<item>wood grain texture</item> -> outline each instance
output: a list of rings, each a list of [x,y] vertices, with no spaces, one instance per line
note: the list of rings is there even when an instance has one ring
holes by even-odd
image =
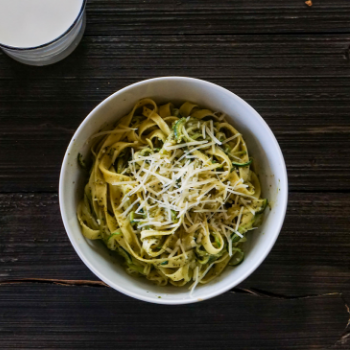
[[[291,349],[295,350],[316,349],[325,349],[343,341],[349,314],[340,295],[334,295],[288,300],[270,297],[228,293],[211,300],[191,305],[175,306],[155,305],[133,300],[108,288],[78,287],[69,287],[33,284],[15,286],[9,285],[0,285],[0,325],[1,345],[4,350],[14,349],[19,350],[44,348],[48,350],[55,349],[135,349],[153,350],[157,348],[173,350],[186,349],[230,349],[235,348],[257,350]]]
[[[261,33],[305,33],[348,32],[350,25],[350,3],[346,0],[315,0],[313,7],[308,7],[303,0],[252,0],[248,1],[236,0],[213,1],[209,0],[173,1],[168,0],[164,1],[157,0],[145,1],[130,0],[126,1],[94,0],[89,2],[88,7],[89,22],[87,35],[94,35],[98,34],[106,36],[124,34],[159,34],[210,34]]]
[[[62,62],[49,67],[31,67],[18,64],[0,52],[0,350],[55,349],[179,349],[319,350],[348,350],[350,345],[350,254],[350,0],[314,0],[311,8],[302,0],[191,0],[187,1],[153,0],[88,0],[87,27],[83,40],[75,52]],[[247,100],[265,119],[277,137],[286,160],[291,191],[287,216],[279,239],[266,260],[249,278],[232,291],[204,303],[173,307],[153,305],[131,299],[105,286],[82,263],[72,248],[62,225],[57,196],[59,171],[65,150],[71,137],[82,120],[98,103],[122,87],[144,79],[167,75],[190,76],[205,79],[223,86]]]
[[[65,150],[71,137],[79,124],[92,108],[113,92],[131,83],[147,78],[168,75],[182,75],[203,78],[226,87],[251,103],[270,125],[280,144],[287,163],[291,191],[350,191],[350,93],[349,34],[326,35],[271,35],[153,36],[133,36],[85,37],[80,47],[67,59],[53,66],[39,68],[21,65],[0,54],[0,147],[0,192],[57,192],[59,171]]]
[[[266,260],[240,287],[293,297],[329,293],[342,293],[350,296],[350,259],[349,255],[350,245],[349,227],[350,223],[350,194],[291,193],[288,211],[285,223],[278,241]],[[62,224],[56,194],[1,194],[0,199],[0,281],[9,281],[15,279],[41,278],[71,280],[96,280],[96,278],[81,261],[71,246]]]

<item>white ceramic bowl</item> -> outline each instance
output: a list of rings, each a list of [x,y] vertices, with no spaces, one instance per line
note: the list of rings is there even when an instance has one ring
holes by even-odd
[[[92,272],[112,288],[137,299],[160,304],[184,304],[208,299],[218,295],[234,287],[245,279],[261,264],[272,248],[281,230],[287,208],[288,184],[285,162],[279,146],[271,130],[262,118],[253,108],[240,98],[226,89],[206,81],[183,77],[164,77],[138,82],[115,93],[101,103],[87,116],[73,136],[65,155],[60,173],[59,194],[60,208],[64,225],[73,246],[79,256]],[[77,163],[77,154],[80,152],[88,156],[88,146],[84,143],[90,136],[99,130],[104,123],[112,123],[129,112],[137,100],[148,97],[154,98],[157,102],[172,101],[191,101],[214,110],[226,113],[234,126],[243,134],[256,166],[261,181],[263,197],[267,198],[273,209],[266,211],[262,226],[248,234],[248,241],[245,248],[246,257],[243,263],[234,268],[228,267],[221,276],[208,284],[199,286],[191,297],[187,287],[179,288],[170,286],[160,287],[154,285],[144,278],[136,278],[129,276],[118,262],[112,260],[106,247],[100,242],[86,240],[82,235],[76,216],[77,205],[83,194],[84,177]]]

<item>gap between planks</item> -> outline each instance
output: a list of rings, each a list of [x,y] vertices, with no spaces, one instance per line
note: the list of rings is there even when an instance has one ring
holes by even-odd
[[[0,285],[13,285],[26,283],[41,284],[52,284],[64,286],[70,286],[93,287],[99,287],[110,288],[107,284],[101,281],[83,280],[73,280],[57,279],[35,278],[24,278],[22,279],[15,279],[1,280]],[[293,300],[318,297],[337,296],[342,297],[346,307],[347,312],[348,312],[350,316],[350,309],[345,300],[342,296],[342,293],[336,292],[332,292],[320,294],[316,294],[293,296],[289,296],[261,290],[256,288],[249,288],[251,289],[243,288],[236,287],[230,290],[231,293],[247,294],[258,297],[266,297],[278,299]],[[350,324],[350,319],[348,324]]]

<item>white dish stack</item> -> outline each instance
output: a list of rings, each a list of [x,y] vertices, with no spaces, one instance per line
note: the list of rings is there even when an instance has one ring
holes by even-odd
[[[85,28],[85,10],[86,0],[0,0],[0,46],[5,53],[19,62],[31,65],[41,66],[55,63],[63,59],[73,52],[79,43],[83,35]]]

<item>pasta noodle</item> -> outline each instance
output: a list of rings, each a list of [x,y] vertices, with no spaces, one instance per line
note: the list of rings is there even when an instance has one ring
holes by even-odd
[[[128,273],[143,276],[159,285],[183,286],[191,281],[191,291],[199,284],[207,283],[216,277],[229,265],[237,265],[243,261],[244,255],[242,245],[246,240],[246,233],[256,227],[268,201],[261,198],[260,180],[252,170],[252,160],[249,156],[247,147],[242,135],[226,121],[225,115],[201,108],[187,101],[178,109],[171,103],[159,106],[151,99],[143,99],[136,103],[131,112],[121,119],[114,130],[101,132],[90,137],[92,160],[89,178],[84,190],[84,199],[79,203],[77,215],[84,236],[91,240],[101,239],[109,249],[121,255]],[[79,154],[80,164],[86,168],[86,163]]]

